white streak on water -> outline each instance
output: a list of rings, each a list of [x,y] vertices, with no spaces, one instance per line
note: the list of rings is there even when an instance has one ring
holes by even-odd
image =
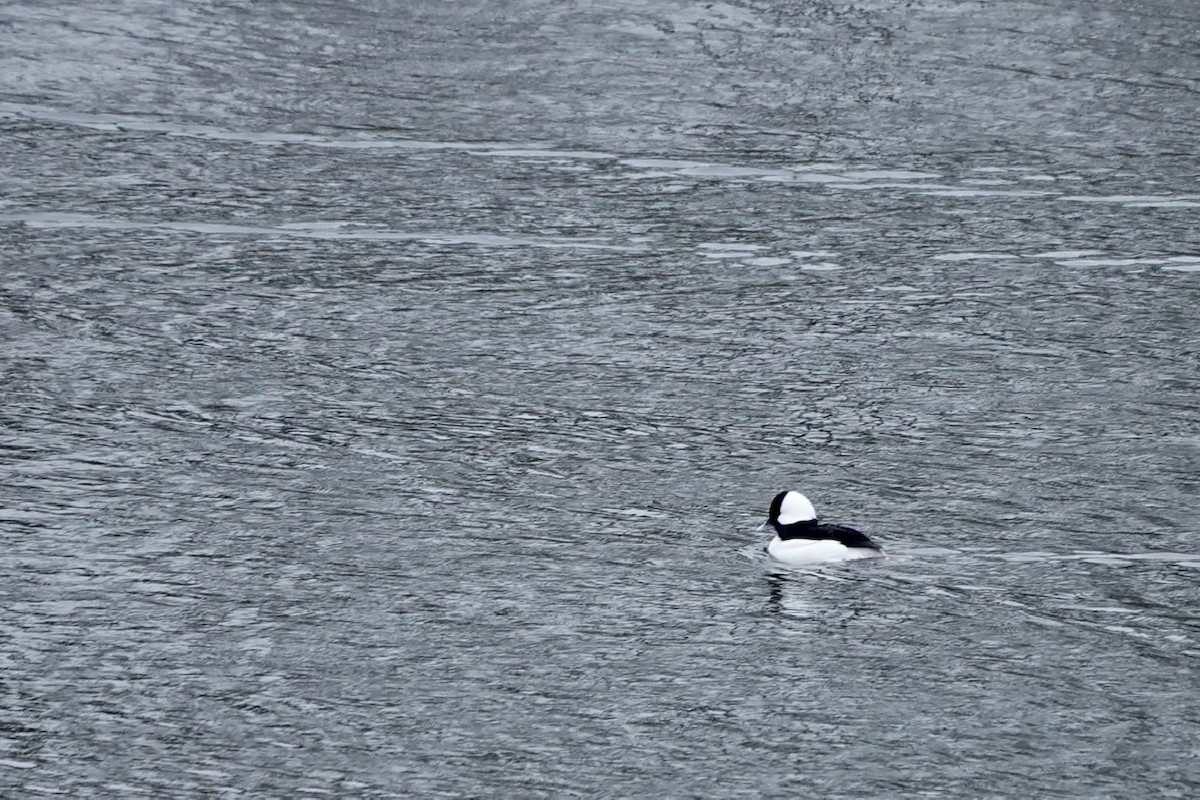
[[[948,253],[932,256],[932,260],[943,261],[964,261],[1015,259],[1016,255],[1005,253],[960,252],[962,253]]]
[[[619,245],[593,240],[578,240],[543,237],[518,237],[492,234],[444,232],[440,231],[410,232],[372,228],[356,223],[334,222],[286,223],[276,226],[252,226],[198,221],[178,222],[118,219],[56,212],[0,215],[0,223],[21,223],[33,228],[84,228],[118,230],[152,230],[219,235],[239,235],[281,238],[390,241],[404,242],[413,241],[454,245],[470,245],[486,247],[520,247],[563,248],[625,252],[643,252],[649,248],[635,245]]]

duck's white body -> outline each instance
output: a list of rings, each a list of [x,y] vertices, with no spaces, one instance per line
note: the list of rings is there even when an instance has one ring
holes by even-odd
[[[782,540],[776,535],[768,545],[767,550],[770,555],[779,561],[795,566],[805,566],[823,563],[835,563],[874,557],[882,555],[881,550],[870,548],[848,547],[835,540],[825,539],[818,540],[808,539],[796,539]]]

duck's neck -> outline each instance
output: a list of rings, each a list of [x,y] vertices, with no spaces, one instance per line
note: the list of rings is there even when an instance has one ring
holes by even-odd
[[[793,539],[809,539],[818,538],[817,532],[818,524],[817,519],[807,521],[803,521],[787,525],[776,523],[774,527],[780,539],[784,540]]]

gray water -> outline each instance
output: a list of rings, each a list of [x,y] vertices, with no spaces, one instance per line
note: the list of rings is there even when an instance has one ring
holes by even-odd
[[[7,797],[1193,797],[1200,789],[1200,495],[1200,80],[1200,6],[1187,0],[991,2],[399,2],[11,2],[0,8],[0,795]],[[827,521],[857,525],[885,546],[887,558],[809,570],[781,568],[762,553],[767,502],[784,487],[806,491]]]

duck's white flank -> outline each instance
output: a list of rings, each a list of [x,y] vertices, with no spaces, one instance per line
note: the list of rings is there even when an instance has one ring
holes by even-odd
[[[824,563],[834,563],[881,556],[881,551],[870,548],[849,548],[837,541],[828,539],[817,540],[805,539],[796,539],[782,540],[776,535],[768,545],[768,553],[777,560],[795,566],[803,566]]]

